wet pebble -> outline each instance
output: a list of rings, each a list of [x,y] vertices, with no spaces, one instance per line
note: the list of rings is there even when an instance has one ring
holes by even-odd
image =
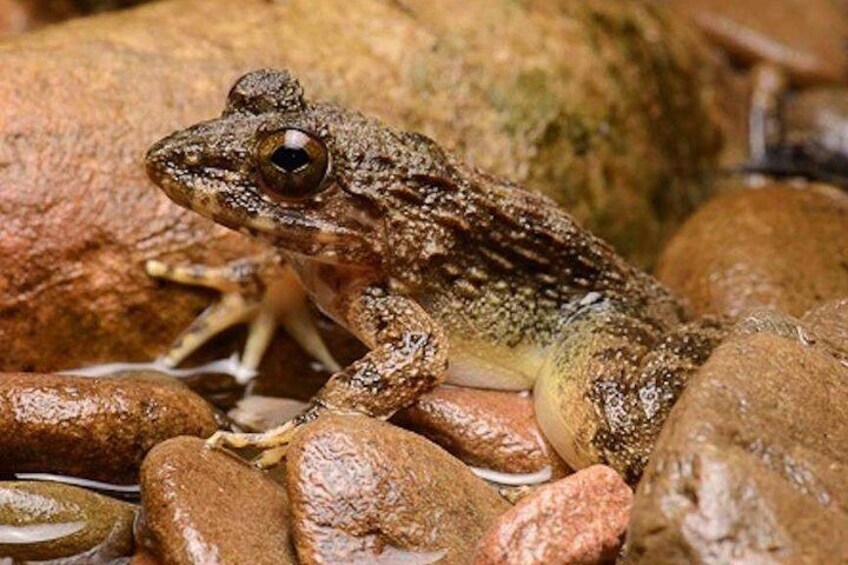
[[[480,541],[473,565],[507,565],[588,564],[614,562],[628,524],[632,500],[632,492],[619,474],[608,466],[595,465],[549,485],[541,487],[520,501],[514,508],[503,514]]]
[[[131,484],[137,481],[139,467],[146,453],[156,444],[174,436],[184,435],[209,436],[217,429],[215,413],[203,399],[181,385],[164,378],[145,377],[133,378],[91,378],[49,374],[13,373],[0,376],[0,473],[41,472],[60,474],[118,484]]]
[[[171,564],[242,563],[277,565],[295,563],[288,530],[288,501],[284,487],[270,479],[265,473],[251,467],[226,452],[208,449],[199,438],[180,437],[164,442],[153,449],[145,460],[141,474],[142,500],[144,512],[142,535],[151,552],[163,562]]]
[[[299,434],[290,447],[286,467],[292,507],[293,533],[300,560],[304,563],[347,563],[352,562],[421,564],[438,562],[442,564],[466,564],[470,562],[477,541],[498,516],[509,508],[508,504],[461,462],[422,437],[380,421],[363,417],[328,416],[317,421]]]
[[[516,393],[443,386],[421,397],[416,404],[396,415],[394,421],[428,438],[468,464],[482,469],[510,475],[533,475],[549,469],[551,476],[560,477],[569,474],[569,470],[545,439],[536,422],[531,396]]]
[[[22,561],[39,561],[76,557],[61,563],[104,563],[116,558],[132,555],[133,549],[132,528],[136,507],[76,487],[54,483],[18,482],[0,482],[0,556]]]
[[[697,211],[675,235],[661,254],[657,268],[657,278],[690,302],[695,315],[722,314],[736,316],[753,307],[771,307],[798,317],[825,301],[848,296],[848,224],[848,194],[827,185],[810,185],[803,188],[794,188],[788,184],[775,182],[759,189],[741,189],[716,198]]]

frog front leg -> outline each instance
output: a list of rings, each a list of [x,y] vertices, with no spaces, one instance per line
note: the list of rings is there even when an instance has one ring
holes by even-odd
[[[537,420],[544,434],[564,460],[577,470],[600,462],[612,466],[632,483],[638,479],[666,417],[691,376],[723,338],[727,330],[723,323],[709,318],[667,329],[637,318],[612,310],[595,313],[567,324],[559,342],[553,345],[535,385],[534,396]]]
[[[349,327],[371,349],[364,357],[335,374],[315,396],[306,410],[290,422],[261,434],[239,434],[220,432],[208,440],[211,446],[238,448],[251,447],[264,451],[254,462],[259,467],[273,466],[284,457],[287,445],[299,427],[326,413],[345,414],[358,414],[386,420],[398,410],[411,404],[422,394],[432,389],[445,379],[448,362],[448,343],[442,328],[413,299],[393,294],[378,286],[367,286],[346,299],[344,308]]]
[[[146,272],[153,277],[183,284],[213,289],[221,293],[221,298],[198,316],[176,339],[167,353],[160,358],[166,366],[175,367],[217,335],[238,324],[248,324],[248,335],[241,361],[247,375],[255,373],[278,325],[283,326],[291,337],[307,352],[333,370],[337,370],[338,366],[319,335],[309,308],[306,293],[290,266],[280,265],[279,259],[274,253],[259,257],[235,261],[221,267],[212,267],[200,264],[172,265],[153,260],[146,263]]]

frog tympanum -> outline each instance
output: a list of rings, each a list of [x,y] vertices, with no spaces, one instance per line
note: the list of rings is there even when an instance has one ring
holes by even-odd
[[[149,175],[172,200],[217,222],[269,242],[321,311],[356,335],[370,350],[363,358],[336,372],[301,415],[279,428],[260,434],[219,433],[209,441],[219,446],[260,448],[259,465],[276,464],[298,427],[326,413],[351,413],[386,419],[441,382],[506,390],[533,389],[539,424],[557,451],[574,468],[605,461],[631,478],[639,474],[661,423],[690,374],[704,361],[725,331],[717,321],[685,322],[680,304],[661,284],[620,257],[607,244],[585,230],[550,199],[465,164],[422,135],[397,131],[359,113],[331,104],[307,102],[299,83],[287,72],[258,71],[241,78],[231,90],[223,116],[171,135],[151,148],[146,159]]]

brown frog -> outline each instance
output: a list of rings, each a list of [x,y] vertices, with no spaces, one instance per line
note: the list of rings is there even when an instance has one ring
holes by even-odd
[[[229,227],[269,242],[321,311],[355,334],[370,350],[363,358],[338,371],[312,400],[308,409],[288,424],[261,434],[219,433],[210,440],[214,445],[262,448],[257,464],[264,466],[279,462],[296,428],[326,413],[350,413],[386,418],[444,380],[462,385],[510,390],[534,389],[537,417],[546,436],[568,463],[577,469],[602,460],[632,478],[638,477],[664,417],[691,373],[708,355],[725,331],[713,320],[686,323],[678,301],[652,277],[632,266],[549,199],[464,164],[422,135],[397,131],[359,113],[330,104],[306,102],[300,84],[286,72],[258,71],[241,78],[231,90],[223,116],[174,134],[156,144],[147,155],[148,174],[175,202]],[[207,281],[209,272],[175,269],[167,277]],[[212,283],[233,279],[233,271],[216,271]],[[253,314],[263,307],[252,301]]]

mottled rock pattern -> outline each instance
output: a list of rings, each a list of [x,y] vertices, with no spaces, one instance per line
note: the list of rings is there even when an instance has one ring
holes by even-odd
[[[688,220],[664,249],[657,266],[657,278],[688,300],[695,314],[724,314],[735,316],[752,307],[767,306],[798,316],[822,302],[848,295],[848,195],[829,186],[817,185],[795,188],[778,182],[763,188],[740,190],[716,198],[705,205]]]
[[[336,101],[375,115],[392,124],[422,131],[483,167],[549,193],[631,255],[647,261],[662,234],[705,196],[701,186],[691,180],[713,165],[719,142],[712,73],[695,31],[671,21],[660,7],[607,0],[567,3],[457,0],[386,2],[375,0],[295,0],[287,3],[258,0],[175,0],[75,21],[7,42],[0,50],[0,124],[0,340],[5,348],[0,370],[57,370],[105,360],[147,360],[158,355],[208,302],[209,293],[151,282],[142,271],[144,259],[217,263],[257,251],[248,241],[174,205],[146,179],[141,164],[145,149],[168,132],[219,114],[228,88],[245,72],[262,67],[289,67],[315,99]]]
[[[787,69],[795,80],[804,83],[848,80],[848,52],[844,48],[848,35],[848,8],[831,0],[741,0],[667,0],[671,6],[692,19],[709,38],[729,51],[733,56],[746,63],[752,64],[761,61],[775,63]]]
[[[848,361],[848,297],[828,302],[819,307],[812,310],[806,314],[803,319],[806,325],[815,329],[815,337],[831,348],[836,356]]]
[[[133,549],[133,523],[136,507],[73,486],[51,483],[21,482],[0,482],[0,556],[22,562],[51,560],[77,556],[81,563],[105,563],[117,558],[131,556]],[[33,543],[20,543],[24,539],[29,539]]]
[[[92,378],[57,375],[13,373],[0,376],[0,472],[46,472],[64,474],[113,483],[133,483],[137,481],[139,467],[146,453],[156,444],[174,436],[189,435],[208,437],[217,429],[215,414],[205,401],[183,386],[164,379]]]
[[[784,324],[775,324],[776,316],[762,327],[773,327],[775,332],[741,333],[718,348],[687,387],[667,421],[636,494],[627,545],[626,564],[681,563],[842,563],[848,559],[848,455],[848,428],[843,411],[848,402],[848,366],[815,337],[818,327],[784,318]],[[794,325],[793,333],[783,330]]]
[[[240,563],[282,565],[296,563],[288,531],[288,501],[284,487],[271,480],[267,475],[227,453],[206,448],[203,441],[196,438],[181,437],[159,444],[146,458],[141,471],[142,500],[144,512],[143,534],[152,553],[165,563],[172,564]]]
[[[371,418],[330,416],[322,418],[302,431],[289,448],[286,465],[295,543],[302,563],[383,562],[430,563],[441,557],[444,564],[467,564],[471,560],[476,542],[484,532],[509,505],[462,463],[420,436]]]
[[[407,428],[423,435],[468,464],[505,473],[524,474],[537,472],[547,467],[551,468],[555,476],[562,476],[568,473],[568,469],[544,438],[535,420],[532,396],[515,393],[443,386],[423,396],[411,407],[397,414],[393,420]]]
[[[609,467],[597,465],[582,470],[566,478],[539,488],[501,516],[479,543],[473,565],[511,565],[588,564],[614,562],[628,524],[632,500],[632,492],[619,474]]]

